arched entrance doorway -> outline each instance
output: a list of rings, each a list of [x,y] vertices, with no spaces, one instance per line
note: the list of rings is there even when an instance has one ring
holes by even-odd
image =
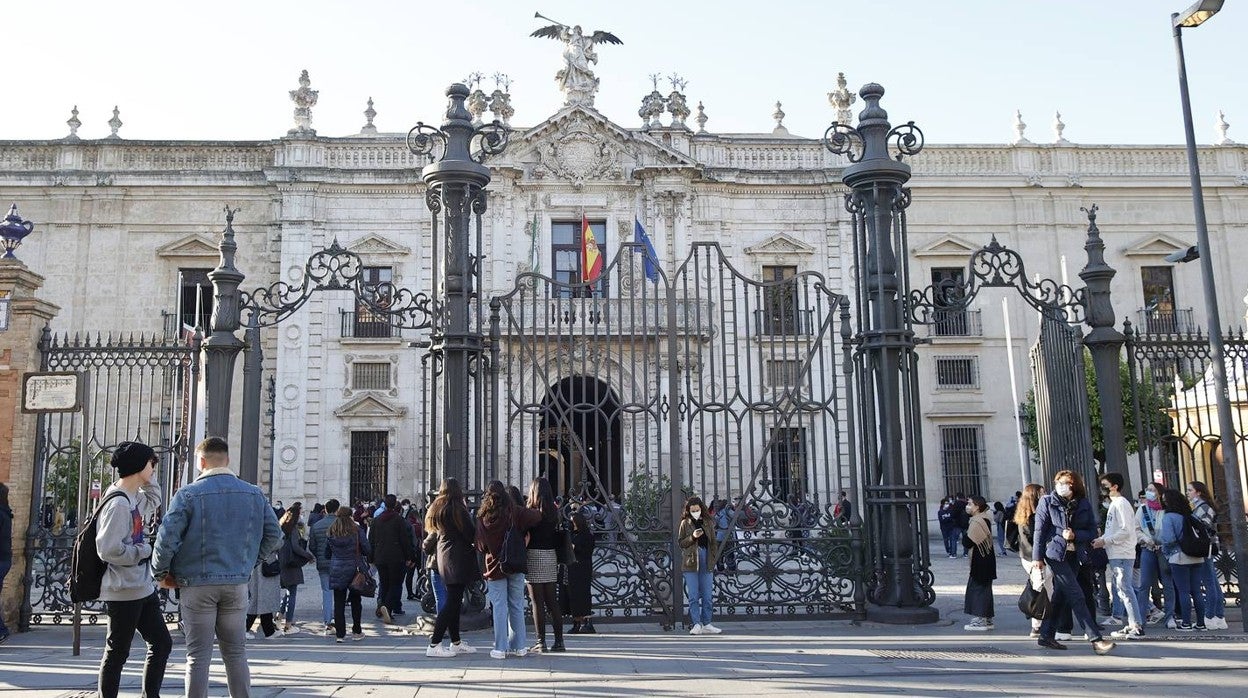
[[[557,497],[579,499],[583,494],[602,502],[607,495],[619,495],[623,484],[621,469],[620,406],[615,391],[603,381],[584,375],[566,377],[549,388],[542,402],[542,420],[535,474],[549,479]],[[609,491],[600,492],[598,482]]]

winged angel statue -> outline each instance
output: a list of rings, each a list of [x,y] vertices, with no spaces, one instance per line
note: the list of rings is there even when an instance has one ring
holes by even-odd
[[[593,107],[594,97],[598,89],[599,83],[591,68],[591,64],[597,64],[598,58],[593,46],[602,43],[622,45],[622,41],[610,32],[598,30],[586,36],[579,25],[571,26],[556,22],[535,31],[530,36],[561,40],[565,45],[563,57],[566,66],[556,74],[556,80],[565,95],[565,105],[580,104]],[[549,21],[554,21],[537,13],[535,17]]]

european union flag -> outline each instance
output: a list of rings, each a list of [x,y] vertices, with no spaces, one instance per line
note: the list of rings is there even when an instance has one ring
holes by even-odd
[[[643,226],[635,216],[635,230],[634,243],[641,245],[644,249],[644,272],[648,280],[656,283],[659,279],[659,273],[657,255],[651,240]]]

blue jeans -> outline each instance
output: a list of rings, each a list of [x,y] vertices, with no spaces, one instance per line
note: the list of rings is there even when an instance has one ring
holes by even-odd
[[[1176,600],[1178,608],[1177,621],[1184,623],[1193,623],[1203,625],[1206,611],[1204,597],[1200,589],[1200,583],[1203,573],[1203,563],[1188,565],[1171,563],[1172,575],[1176,592]],[[1193,604],[1195,608],[1195,617],[1194,622],[1191,614]]]
[[[712,573],[708,571],[700,571],[698,572],[684,572],[685,591],[688,598],[688,612],[691,625],[706,625],[711,623],[712,615],[712,600],[713,582]]]
[[[284,615],[285,622],[289,624],[294,622],[294,616],[297,598],[297,593],[298,585],[282,587],[287,593],[282,602],[279,612]]]
[[[1225,597],[1218,580],[1217,572],[1213,557],[1209,555],[1202,567],[1202,580],[1205,590],[1205,617],[1223,618],[1225,614]]]
[[[1046,564],[1053,574],[1052,612],[1046,614],[1040,629],[1041,638],[1053,641],[1056,631],[1057,619],[1068,610],[1091,640],[1102,639],[1101,631],[1095,620],[1091,615],[1082,589],[1077,578],[1081,567],[1074,557],[1074,551],[1069,551],[1067,560],[1061,561],[1046,558]]]
[[[503,579],[486,581],[487,598],[492,608],[494,643],[493,649],[497,651],[516,651],[527,647],[527,640],[525,624],[525,575],[520,573],[507,576]]]
[[[333,591],[329,585],[329,572],[318,572],[322,594],[323,615],[324,623],[328,626],[333,622],[334,600]]]
[[[435,570],[430,569],[429,572],[430,585],[435,601],[435,613],[441,613],[447,602],[447,589],[439,573]]]
[[[1162,590],[1163,608],[1166,618],[1172,618],[1174,614],[1174,606],[1175,600],[1172,591],[1172,581],[1168,566],[1163,573],[1158,551],[1142,548],[1140,552],[1140,586],[1136,588],[1138,607],[1142,610],[1151,608],[1151,592],[1153,584],[1160,581]]]
[[[960,544],[960,529],[952,528],[942,533],[942,537],[947,556],[957,556]]]
[[[1132,580],[1134,559],[1110,559],[1106,574],[1111,593],[1115,596],[1115,610],[1120,602],[1124,606],[1128,624],[1143,627],[1145,617],[1140,608]]]

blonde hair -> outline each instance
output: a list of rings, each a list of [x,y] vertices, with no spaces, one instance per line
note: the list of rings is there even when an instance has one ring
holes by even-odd
[[[1020,526],[1025,525],[1036,510],[1040,497],[1040,493],[1043,488],[1038,484],[1032,483],[1025,486],[1021,496],[1017,502],[1013,519],[1014,523]]]
[[[340,506],[338,510],[334,513],[335,519],[327,531],[327,535],[333,537],[341,537],[352,536],[356,534],[358,527],[352,517],[352,513],[350,507]]]

